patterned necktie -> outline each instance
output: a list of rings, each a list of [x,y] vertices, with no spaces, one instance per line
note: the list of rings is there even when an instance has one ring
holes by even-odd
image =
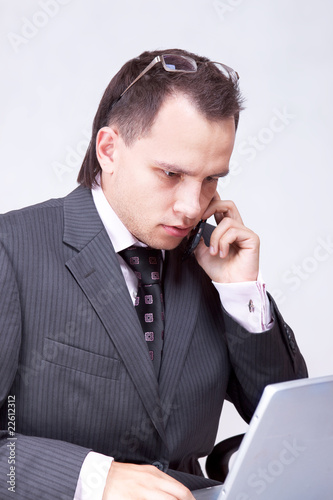
[[[138,293],[135,302],[135,306],[144,334],[148,347],[149,352],[158,377],[160,366],[162,353],[164,330],[164,313],[162,287],[160,278],[162,261],[162,251],[147,247],[130,247],[120,252],[126,263],[132,268],[138,279]]]

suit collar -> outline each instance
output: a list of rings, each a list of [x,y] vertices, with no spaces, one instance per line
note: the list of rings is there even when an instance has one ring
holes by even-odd
[[[102,222],[98,214],[92,197],[91,190],[82,186],[79,186],[64,199],[64,234],[63,241],[78,250],[82,250],[88,242],[92,240],[98,233],[104,229]]]

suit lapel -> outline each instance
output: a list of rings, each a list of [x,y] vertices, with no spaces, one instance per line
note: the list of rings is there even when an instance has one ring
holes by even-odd
[[[158,416],[160,414],[158,384],[152,363],[149,356],[146,344],[138,333],[141,329],[140,323],[131,301],[118,261],[110,240],[99,217],[94,204],[90,190],[79,188],[66,198],[64,210],[65,214],[65,221],[64,242],[79,250],[78,254],[69,260],[66,265],[92,305],[117,349],[122,360],[127,369],[147,411],[160,435],[165,440],[164,424]]]
[[[183,244],[179,247],[171,252],[166,252],[165,272],[164,279],[165,315],[165,335],[163,353],[163,357],[160,374],[160,397],[166,407],[171,405],[177,388],[179,379],[182,373],[188,351],[191,341],[199,309],[199,305],[201,292],[200,283],[200,272],[198,272],[198,267],[193,257],[184,262],[180,261],[183,250]],[[165,414],[165,424],[169,414]],[[199,283],[193,282],[197,279]]]

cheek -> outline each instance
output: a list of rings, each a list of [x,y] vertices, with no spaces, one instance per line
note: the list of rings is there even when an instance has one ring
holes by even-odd
[[[144,197],[148,190],[145,185],[140,176],[138,176],[136,171],[129,171],[125,169],[120,169],[114,177],[114,186],[117,196],[119,196],[128,202],[128,201],[132,200],[132,204],[136,200]]]
[[[165,211],[166,198],[160,191],[156,190],[153,186],[149,186],[145,184],[138,186],[137,184],[132,194],[132,198],[134,202],[134,209],[143,214],[144,212],[146,217],[153,218],[158,212]]]

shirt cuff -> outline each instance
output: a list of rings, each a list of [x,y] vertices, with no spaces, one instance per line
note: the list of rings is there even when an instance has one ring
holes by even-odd
[[[89,452],[86,457],[82,465],[75,493],[73,500],[102,500],[104,490],[108,473],[113,460],[114,458],[94,452]]]
[[[219,283],[212,281],[219,294],[222,305],[228,314],[243,327],[248,331],[252,333],[261,333],[273,327],[274,320],[272,316],[270,303],[266,291],[266,286],[259,274],[258,281],[235,283]]]

